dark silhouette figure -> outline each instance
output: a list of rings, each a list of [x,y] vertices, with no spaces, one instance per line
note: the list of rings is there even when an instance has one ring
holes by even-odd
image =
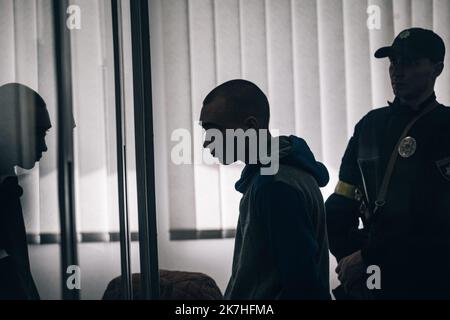
[[[41,158],[43,152],[47,151],[45,140],[46,132],[51,128],[51,124],[45,103],[41,96],[31,89],[21,84],[12,83],[0,87],[0,299],[39,299],[39,295],[31,274],[28,253],[26,233],[20,200],[23,190],[19,185],[14,167],[18,166],[25,169],[32,169]]]
[[[212,155],[225,165],[242,160],[246,165],[235,187],[242,195],[234,252],[232,274],[225,293],[225,299],[329,299],[329,258],[323,199],[319,187],[327,185],[329,179],[328,172],[324,165],[316,161],[313,154],[303,139],[293,136],[272,137],[268,132],[269,122],[269,103],[264,93],[253,83],[243,80],[232,80],[217,87],[205,98],[200,117],[201,124],[206,131],[204,147],[210,149]],[[246,139],[241,151],[235,138],[227,135],[227,130],[237,133],[240,129],[246,133],[254,132],[257,139]],[[272,166],[277,157],[280,165],[274,171],[263,174],[264,170]],[[269,162],[265,161],[265,154],[258,151],[267,143]],[[234,155],[229,154],[234,149]]]
[[[352,299],[450,299],[450,109],[438,103],[434,91],[435,81],[442,72],[444,66],[445,46],[443,40],[432,31],[419,28],[412,28],[403,31],[396,37],[392,45],[375,51],[375,58],[389,57],[390,61],[389,71],[395,100],[386,107],[373,110],[363,117],[357,125],[343,157],[339,175],[340,180],[333,195],[326,202],[330,249],[339,262],[337,270],[342,286],[335,291],[337,298]],[[367,286],[367,267],[373,265],[379,267],[378,286]],[[363,220],[364,228],[359,230],[359,218]]]

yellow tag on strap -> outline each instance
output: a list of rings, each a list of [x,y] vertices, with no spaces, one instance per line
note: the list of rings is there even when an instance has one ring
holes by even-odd
[[[336,186],[334,193],[345,197],[352,200],[360,201],[361,199],[361,194],[356,186],[347,183],[342,181],[339,181]]]

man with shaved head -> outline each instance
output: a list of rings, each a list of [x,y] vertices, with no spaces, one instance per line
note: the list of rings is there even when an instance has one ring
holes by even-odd
[[[269,103],[265,94],[254,84],[245,80],[232,80],[220,85],[210,92],[204,100],[199,121],[206,131],[204,145],[219,162],[225,165],[240,161],[246,164],[241,176],[235,187],[242,195],[234,252],[232,272],[225,294],[225,299],[329,299],[328,247],[323,200],[319,188],[327,185],[329,177],[325,166],[317,161],[304,140],[293,135],[289,136],[272,137],[268,129],[270,116]]]

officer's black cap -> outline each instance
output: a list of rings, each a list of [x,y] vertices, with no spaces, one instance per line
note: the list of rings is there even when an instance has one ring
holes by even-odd
[[[434,62],[443,62],[445,55],[445,45],[441,37],[432,31],[430,30],[419,28],[411,28],[403,31],[397,36],[391,46],[383,47],[379,49],[375,52],[375,57],[378,58],[397,56],[405,57],[411,59],[428,58]]]

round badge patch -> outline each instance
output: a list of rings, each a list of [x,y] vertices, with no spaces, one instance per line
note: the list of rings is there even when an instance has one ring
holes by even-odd
[[[412,137],[408,136],[403,139],[400,143],[399,147],[398,148],[399,155],[404,158],[408,158],[412,156],[415,153],[417,146],[416,140]]]

